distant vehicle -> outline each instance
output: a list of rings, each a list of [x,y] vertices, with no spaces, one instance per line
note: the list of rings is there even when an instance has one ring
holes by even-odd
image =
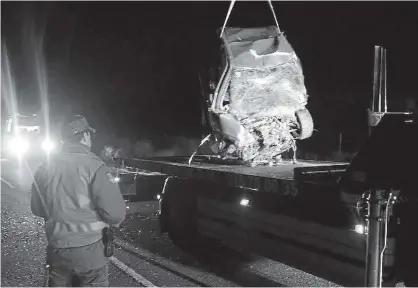
[[[44,128],[43,119],[35,114],[28,116],[18,114],[14,117],[9,116],[5,122],[5,126],[3,130],[2,141],[3,141],[2,150],[3,157],[14,159],[21,159],[31,157],[42,157],[45,155],[56,152],[60,147],[57,137],[51,137]]]

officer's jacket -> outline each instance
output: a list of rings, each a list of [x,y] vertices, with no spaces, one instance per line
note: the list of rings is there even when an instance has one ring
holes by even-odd
[[[113,180],[108,168],[102,160],[89,151],[88,147],[81,144],[66,144],[60,153],[51,157],[49,161],[42,164],[35,173],[31,199],[31,209],[33,214],[45,218],[45,227],[49,245],[56,248],[64,248],[85,246],[96,242],[102,238],[102,229],[110,224],[117,225],[125,219],[126,213],[126,206],[118,186]]]

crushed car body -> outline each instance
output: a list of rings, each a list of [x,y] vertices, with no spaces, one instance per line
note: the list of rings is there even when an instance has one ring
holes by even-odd
[[[254,28],[237,28],[225,27],[221,39],[221,63],[218,78],[210,85],[215,88],[210,95],[207,104],[208,118],[212,131],[212,150],[223,158],[230,158],[241,159],[253,166],[266,164],[273,165],[280,163],[282,153],[291,150],[296,154],[296,140],[310,138],[313,131],[313,120],[306,107],[308,96],[304,81],[302,66],[295,52],[285,37],[276,26]]]

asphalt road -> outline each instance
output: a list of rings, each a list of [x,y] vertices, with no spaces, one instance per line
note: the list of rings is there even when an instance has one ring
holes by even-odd
[[[128,204],[128,215],[117,236],[117,248],[114,255],[110,260],[110,286],[116,287],[167,286],[171,287],[222,286],[255,286],[269,287],[290,286],[329,287],[338,285],[277,262],[251,255],[243,255],[211,243],[203,249],[206,253],[198,257],[189,254],[175,247],[168,237],[159,233],[157,218],[154,213],[157,206],[155,202],[137,202]],[[43,229],[43,220],[32,215],[29,208],[31,175],[34,169],[27,166],[19,167],[12,165],[8,162],[2,161],[1,182],[1,235],[2,265],[1,286],[13,286],[38,287],[45,286],[47,271],[45,264],[45,253],[46,241]]]

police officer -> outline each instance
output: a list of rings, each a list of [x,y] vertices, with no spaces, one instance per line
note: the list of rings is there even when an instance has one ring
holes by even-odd
[[[74,115],[64,125],[62,132],[63,146],[59,154],[51,156],[50,160],[42,164],[35,174],[32,187],[31,206],[32,213],[45,219],[45,228],[48,241],[47,254],[47,263],[49,267],[49,286],[54,287],[85,286],[108,286],[108,260],[105,255],[105,248],[102,231],[111,225],[119,225],[126,217],[126,206],[118,186],[113,179],[105,163],[91,151],[92,135],[96,132],[82,115]]]

